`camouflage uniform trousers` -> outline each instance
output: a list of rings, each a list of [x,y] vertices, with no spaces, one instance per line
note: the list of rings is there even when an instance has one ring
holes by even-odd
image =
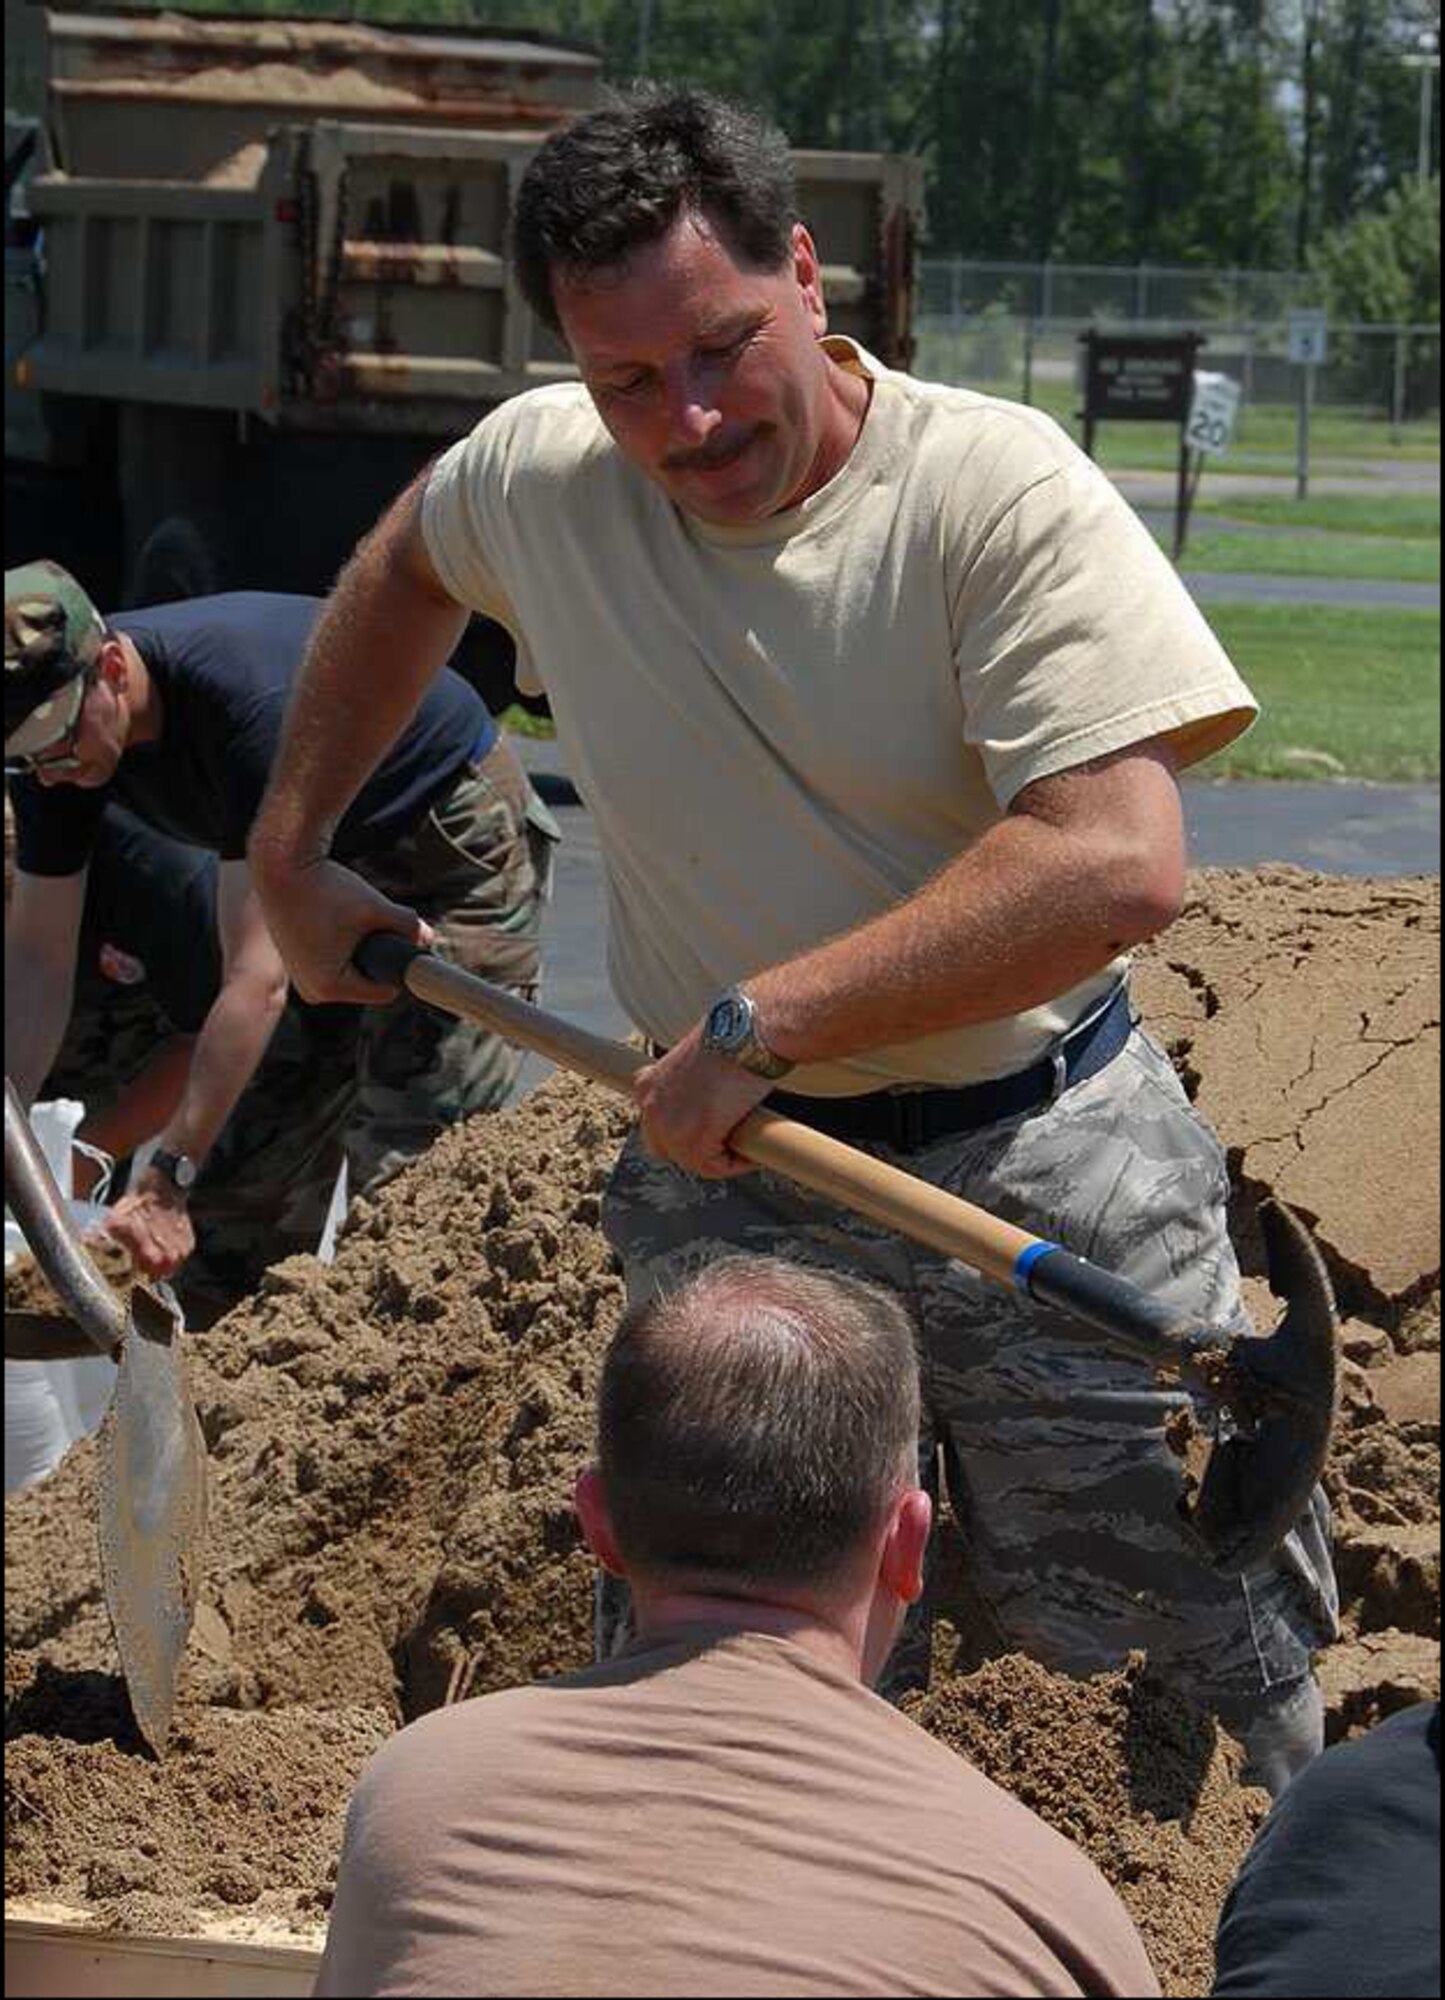
[[[199,1247],[177,1278],[177,1288],[192,1320],[200,1324],[255,1287],[264,1268],[284,1255],[316,1249],[343,1156],[351,1198],[374,1191],[451,1123],[507,1101],[522,1055],[492,1033],[403,996],[386,1008],[288,1006],[266,1057],[205,1163],[190,1204]],[[559,828],[531,788],[509,743],[501,738],[406,837],[386,852],[353,864],[382,893],[417,910],[435,930],[437,949],[455,963],[529,1000],[537,997],[540,974],[540,927]]]
[[[975,1585],[1006,1644],[1068,1674],[1089,1675],[1144,1649],[1156,1671],[1243,1733],[1277,1711],[1309,1709],[1302,1726],[1318,1734],[1310,1656],[1336,1634],[1337,1596],[1330,1555],[1328,1505],[1320,1492],[1274,1558],[1245,1575],[1224,1576],[1200,1561],[1176,1515],[1182,1468],[1164,1439],[1166,1420],[1188,1401],[1138,1361],[1109,1352],[1093,1331],[764,1171],[732,1181],[702,1181],[646,1157],[635,1134],[622,1153],[603,1205],[603,1227],[622,1262],[631,1298],[675,1287],[712,1259],[741,1250],[847,1271],[891,1288],[909,1308],[919,1335],[924,1408],[919,1481],[937,1494],[940,1463]],[[1181,1312],[1224,1328],[1250,1330],[1226,1225],[1227,1171],[1219,1142],[1190,1106],[1167,1058],[1138,1028],[1115,1061],[1038,1112],[945,1140],[913,1155],[872,1147],[879,1157],[1123,1275]],[[927,1683],[931,1622],[925,1593],[878,1683],[890,1698]],[[597,1603],[597,1645],[606,1657],[631,1631],[625,1587],[604,1578]]]

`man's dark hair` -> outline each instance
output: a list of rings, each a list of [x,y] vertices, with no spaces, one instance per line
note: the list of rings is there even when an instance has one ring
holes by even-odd
[[[858,1280],[761,1257],[719,1259],[681,1288],[630,1307],[608,1347],[599,1390],[598,1461],[618,1550],[628,1567],[650,1577],[671,1574],[738,1584],[828,1584],[839,1577],[914,1471],[919,1417],[919,1378],[913,1331],[894,1297]]]
[[[795,180],[786,137],[747,109],[703,92],[641,87],[549,136],[530,163],[519,186],[512,225],[512,255],[520,287],[530,307],[555,332],[561,332],[552,286],[554,272],[589,273],[620,265],[638,248],[663,237],[684,212],[704,215],[737,260],[758,269],[777,271],[788,258],[796,212]]]

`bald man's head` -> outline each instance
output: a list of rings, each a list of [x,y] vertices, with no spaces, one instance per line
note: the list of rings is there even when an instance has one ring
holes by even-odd
[[[914,1338],[906,1315],[893,1296],[853,1279],[760,1257],[720,1259],[678,1289],[630,1308],[606,1355],[599,1394],[598,1463],[619,1552],[631,1573],[745,1589],[753,1585],[823,1585],[841,1575],[902,1490],[915,1482],[920,1392]]]

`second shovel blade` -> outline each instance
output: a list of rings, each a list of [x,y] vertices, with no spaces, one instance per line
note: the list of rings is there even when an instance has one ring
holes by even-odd
[[[204,1442],[192,1401],[182,1347],[180,1314],[171,1298],[138,1286],[131,1295],[131,1321],[124,1340],[113,1402],[101,1433],[98,1502],[101,1565],[108,1608],[137,1725],[157,1756],[164,1750],[197,1595],[206,1522],[206,1475]]]

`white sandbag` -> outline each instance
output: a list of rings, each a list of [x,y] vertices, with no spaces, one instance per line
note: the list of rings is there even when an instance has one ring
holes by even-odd
[[[56,1362],[4,1361],[5,1431],[5,1494],[26,1490],[52,1475],[74,1445],[98,1429],[111,1402],[117,1370],[108,1359],[100,1355]]]
[[[99,1355],[50,1362],[5,1360],[4,1369],[5,1444],[5,1490],[7,1494],[32,1486],[52,1474],[74,1444],[97,1430],[109,1406],[118,1370],[108,1358]],[[107,1211],[97,1204],[72,1200],[69,1209],[82,1231],[96,1228]],[[5,1222],[5,1258],[7,1269],[16,1255],[29,1255],[17,1224]]]
[[[35,1485],[54,1472],[72,1446],[98,1428],[110,1403],[118,1370],[110,1360],[100,1355],[53,1362],[4,1361],[5,1431],[5,1490],[7,1494]],[[31,1108],[31,1124],[62,1193],[70,1195],[72,1137],[84,1114],[84,1106],[73,1100],[57,1100]],[[99,1203],[71,1199],[68,1208],[82,1233],[97,1229],[108,1211]],[[18,1226],[7,1212],[5,1220],[5,1262],[7,1269],[17,1257],[29,1254]]]

